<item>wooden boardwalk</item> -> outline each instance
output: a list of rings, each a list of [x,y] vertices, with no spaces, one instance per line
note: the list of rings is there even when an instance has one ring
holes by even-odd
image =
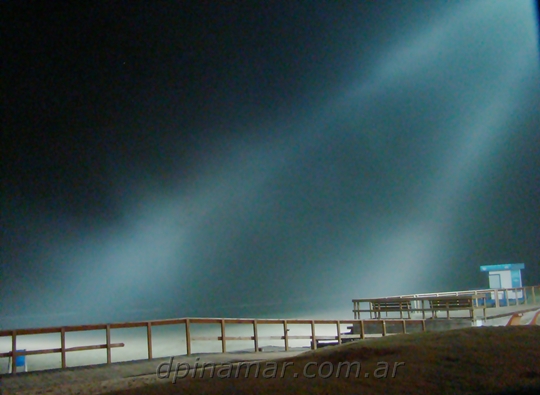
[[[510,316],[516,312],[534,311],[540,308],[540,285],[514,288],[472,290],[430,293],[403,295],[374,298],[352,299],[354,319],[374,318],[383,319],[438,319],[443,317],[447,319],[462,318],[468,318],[472,321],[487,321],[498,318]]]

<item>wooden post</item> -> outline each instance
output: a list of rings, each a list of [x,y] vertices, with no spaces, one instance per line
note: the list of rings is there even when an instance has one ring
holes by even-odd
[[[509,306],[510,304],[509,302],[508,289],[505,289],[504,292],[506,302],[506,306]]]
[[[257,322],[257,321],[255,318],[253,321],[253,331],[254,337],[253,335],[254,340],[254,344],[255,352],[259,352],[258,331]]]
[[[364,321],[362,320],[360,320],[360,329],[361,339],[365,339],[365,332]]]
[[[16,374],[17,372],[17,366],[16,362],[17,352],[16,335],[16,331],[14,329],[12,332],[12,355],[11,360],[12,374]]]
[[[188,317],[185,322],[185,326],[186,346],[186,353],[188,356],[191,355],[191,344],[190,325],[190,321]]]
[[[338,343],[339,345],[342,344],[341,333],[340,324],[340,320],[336,321],[336,325],[337,333]]]
[[[63,369],[67,368],[66,367],[66,348],[65,333],[65,329],[63,326],[61,329],[61,364]]]
[[[382,327],[382,336],[386,336],[387,333],[386,328],[386,321],[384,320],[381,321]]]
[[[315,324],[313,320],[311,321],[312,345],[312,349],[315,350],[317,349],[317,345],[315,329]]]
[[[152,360],[153,359],[152,344],[152,333],[151,322],[147,322],[147,338],[148,356],[148,360]]]
[[[221,321],[221,329],[222,347],[222,353],[226,353],[226,348],[225,331],[225,321],[223,318]]]
[[[426,324],[425,320],[422,320],[422,331],[425,332],[426,332]]]
[[[500,303],[498,293],[498,292],[495,288],[494,292],[495,302],[495,308],[499,308],[500,307]]]
[[[111,364],[112,360],[111,355],[111,342],[110,329],[110,325],[107,325],[106,328],[106,337],[107,355],[107,364]]]
[[[289,349],[288,333],[287,322],[285,319],[283,322],[284,337],[285,351],[288,351]]]

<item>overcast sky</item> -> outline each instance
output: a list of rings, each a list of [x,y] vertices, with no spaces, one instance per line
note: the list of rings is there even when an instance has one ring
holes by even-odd
[[[352,298],[488,287],[488,280],[480,265],[525,262],[524,285],[540,284],[540,62],[535,4],[530,0],[418,1],[361,2],[352,1],[147,2],[91,2],[85,7],[44,2],[42,7],[12,1],[2,2],[2,130],[2,222],[0,327],[31,326],[192,316],[284,317],[350,310]]]

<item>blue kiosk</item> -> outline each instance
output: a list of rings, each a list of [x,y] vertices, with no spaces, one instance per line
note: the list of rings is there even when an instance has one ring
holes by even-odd
[[[502,264],[481,266],[480,269],[483,272],[488,272],[489,278],[489,289],[498,289],[517,288],[522,287],[521,271],[525,268],[524,263],[513,263],[511,264]],[[523,299],[523,291],[514,291],[510,290],[506,292],[506,294],[509,300]],[[509,303],[506,299],[505,292],[497,292],[500,305],[506,305]],[[491,299],[495,299],[494,292],[492,293]]]

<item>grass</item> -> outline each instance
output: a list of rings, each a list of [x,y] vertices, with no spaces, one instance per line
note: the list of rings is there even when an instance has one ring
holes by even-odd
[[[110,393],[119,395],[138,394],[344,394],[463,394],[478,393],[483,394],[540,393],[540,327],[517,326],[513,327],[486,327],[459,329],[449,331],[390,336],[371,340],[354,342],[307,352],[296,357],[278,361],[277,371],[282,372],[283,364],[287,362],[285,377],[279,377],[279,373],[273,378],[255,377],[253,368],[246,379],[245,370],[240,370],[239,378],[209,378],[210,372],[202,378],[196,377],[179,378],[176,383],[166,382]],[[314,365],[325,363],[324,376],[331,367],[337,372],[337,367],[345,362],[360,362],[360,376],[355,378],[355,369],[347,379],[343,369],[339,377],[304,377],[304,367],[309,366],[308,374],[313,375],[318,371]],[[395,367],[395,377],[391,377]]]

